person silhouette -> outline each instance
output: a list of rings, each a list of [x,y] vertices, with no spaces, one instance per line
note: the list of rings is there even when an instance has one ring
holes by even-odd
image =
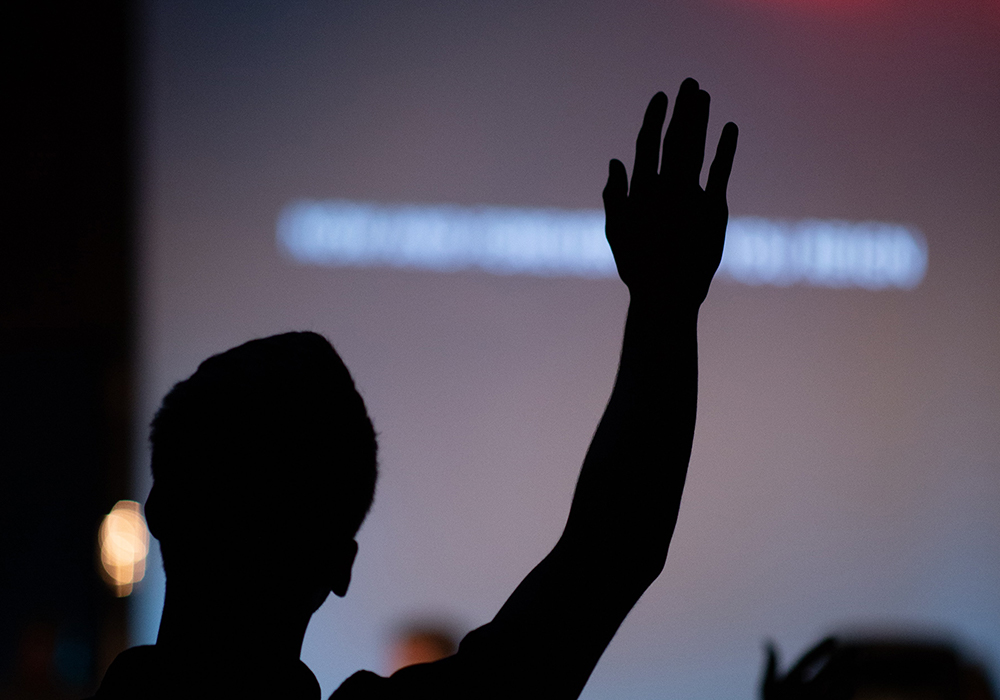
[[[319,697],[319,683],[298,657],[309,618],[330,593],[346,595],[357,550],[355,536],[372,502],[376,477],[376,435],[346,367],[326,338],[304,331],[254,340],[208,359],[168,393],[151,426],[153,486],[145,506],[151,532],[160,540],[167,580],[165,605],[156,644],[124,651],[110,667],[96,697]],[[697,394],[697,318],[722,254],[728,215],[726,192],[739,133],[734,123],[725,124],[704,190],[700,184],[709,114],[709,95],[690,77],[681,84],[669,126],[663,131],[669,99],[661,91],[650,100],[638,135],[631,183],[623,163],[612,159],[603,195],[607,235],[620,276],[631,293],[619,368],[612,394],[584,459],[565,528],[551,552],[528,574],[489,623],[469,633],[450,657],[401,669],[387,678],[362,670],[348,678],[330,698],[576,698],[628,611],[663,569],[676,521],[693,440]]]
[[[760,700],[993,700],[997,697],[987,668],[967,654],[952,641],[931,637],[891,635],[879,636],[827,637],[809,650],[783,674],[778,669],[778,651],[772,642],[767,645],[765,666],[759,694]]]

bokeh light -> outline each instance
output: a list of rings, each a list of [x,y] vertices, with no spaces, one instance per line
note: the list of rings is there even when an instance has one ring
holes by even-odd
[[[124,597],[132,592],[134,584],[143,579],[145,571],[145,562],[149,547],[149,533],[144,519],[141,513],[141,505],[134,501],[124,500],[118,502],[104,519],[99,530],[99,543],[102,575],[118,597]]]

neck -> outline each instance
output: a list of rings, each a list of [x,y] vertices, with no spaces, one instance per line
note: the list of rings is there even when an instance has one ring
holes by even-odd
[[[172,581],[168,586],[156,646],[171,655],[187,658],[193,662],[204,661],[217,666],[235,664],[245,667],[249,663],[259,663],[267,667],[287,665],[298,661],[310,615],[289,609],[271,596],[238,591],[207,593],[203,590],[191,590]]]

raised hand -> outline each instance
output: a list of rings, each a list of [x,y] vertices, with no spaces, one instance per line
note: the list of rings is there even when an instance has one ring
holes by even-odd
[[[697,408],[697,311],[720,261],[728,215],[725,194],[737,140],[736,125],[726,125],[705,191],[699,185],[707,129],[709,97],[692,79],[683,83],[660,153],[661,133],[667,109],[667,97],[660,92],[652,99],[639,135],[631,191],[624,166],[613,159],[606,191],[607,233],[622,278],[630,288],[631,296],[615,386],[582,465],[566,526],[555,547],[519,585],[491,623],[468,634],[453,658],[400,670],[392,679],[427,678],[435,697],[534,698],[573,700],[580,693],[602,653],[637,600],[663,570],[677,519],[692,446]]]
[[[603,193],[606,216],[606,234],[612,249],[620,276],[633,296],[697,309],[706,296],[711,280],[721,260],[728,215],[726,191],[737,143],[738,129],[734,123],[727,123],[723,130],[704,191],[699,184],[704,156],[710,97],[694,79],[687,78],[680,87],[672,117],[662,140],[662,160],[660,156],[661,134],[668,103],[666,95],[660,91],[651,99],[637,138],[635,162],[630,187],[624,164],[614,158],[610,161],[608,181]]]

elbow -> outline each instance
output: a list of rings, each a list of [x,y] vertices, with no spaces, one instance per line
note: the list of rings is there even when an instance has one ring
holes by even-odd
[[[669,541],[618,532],[614,534],[604,533],[595,536],[592,532],[589,537],[563,537],[553,552],[556,558],[566,563],[573,562],[569,568],[576,570],[580,576],[595,577],[612,587],[624,589],[641,594],[663,571],[667,557]]]
[[[636,557],[632,564],[634,570],[632,576],[643,585],[643,590],[651,584],[662,572],[665,566],[666,558],[666,550],[662,554],[656,553],[647,553],[640,557]]]
[[[632,546],[627,542],[607,553],[597,565],[607,573],[609,579],[615,581],[620,586],[626,587],[638,597],[661,573],[664,568],[667,554],[665,549],[661,550]]]

